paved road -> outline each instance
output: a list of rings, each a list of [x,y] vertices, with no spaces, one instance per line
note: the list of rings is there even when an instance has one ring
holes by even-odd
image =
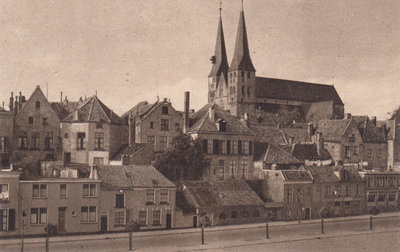
[[[135,250],[149,250],[153,251],[178,250],[190,250],[201,244],[200,228],[197,233],[184,232],[180,234],[170,234],[166,233],[158,236],[145,236],[133,238]],[[215,231],[211,228],[205,230],[205,241],[206,245],[219,245],[223,246],[235,243],[249,243],[258,241],[265,242],[265,226],[255,228]],[[128,238],[126,237],[108,239],[81,241],[67,241],[54,243],[50,243],[50,251],[128,251]],[[269,227],[271,242],[280,242],[290,240],[297,240],[313,238],[320,236],[321,228],[319,223],[305,223],[289,225],[273,226]],[[339,235],[345,232],[352,234],[362,233],[369,230],[369,219],[351,220],[336,222],[325,222],[325,231],[326,235]],[[392,230],[400,227],[400,216],[375,219],[373,229],[377,232],[383,232],[387,230]],[[33,244],[25,244],[26,251],[44,251],[45,243]],[[20,245],[14,245],[1,245],[0,251],[19,251]],[[323,239],[318,241],[323,251],[328,246],[333,246],[333,243],[328,239]],[[372,236],[371,242],[382,243],[380,240]],[[308,242],[299,242],[302,246]],[[244,248],[238,247],[238,251]],[[257,248],[261,251],[263,247]]]

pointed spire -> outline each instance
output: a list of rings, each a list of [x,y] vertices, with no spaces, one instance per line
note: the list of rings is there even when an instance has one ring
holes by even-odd
[[[227,76],[227,72],[229,68],[226,51],[224,35],[223,31],[222,18],[220,14],[220,16],[218,28],[217,37],[214,56],[211,59],[211,60],[213,64],[209,77],[215,76],[219,77],[221,73],[225,73],[225,79]],[[222,7],[220,5],[220,13],[221,11]]]
[[[251,60],[250,56],[247,36],[243,6],[243,0],[242,2],[242,9],[240,15],[238,27],[234,54],[229,70],[238,70],[255,71],[255,69]]]

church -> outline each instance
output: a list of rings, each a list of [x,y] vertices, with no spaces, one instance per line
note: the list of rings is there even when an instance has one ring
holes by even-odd
[[[302,114],[306,121],[313,121],[325,119],[340,119],[344,117],[344,105],[335,88],[333,85],[320,84],[256,76],[256,70],[252,62],[249,51],[249,47],[246,29],[244,10],[243,12],[243,5],[240,14],[233,57],[230,66],[228,63],[220,7],[220,13],[215,50],[214,54],[210,59],[212,67],[208,80],[208,103],[215,103],[227,110],[233,115],[240,117],[247,116],[257,116],[257,111],[261,110],[267,113],[278,114],[282,111],[298,111]]]

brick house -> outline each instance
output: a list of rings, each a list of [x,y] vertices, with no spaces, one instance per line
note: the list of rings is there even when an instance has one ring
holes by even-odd
[[[373,211],[397,211],[398,209],[400,181],[400,173],[391,171],[384,172],[380,171],[369,171],[365,172],[360,172],[366,184],[366,195],[367,199],[366,206],[366,212],[370,213],[375,209],[377,209]]]
[[[128,125],[116,114],[99,100],[97,96],[92,96],[79,104],[72,113],[65,118],[61,123],[61,133],[63,145],[63,159],[64,163],[85,163],[90,165],[109,164],[109,158],[115,154],[121,147],[128,143]]]
[[[213,226],[237,224],[261,222],[265,221],[264,203],[245,181],[233,180],[231,181],[188,181],[184,182],[182,191],[184,202],[182,199],[177,203],[177,207],[184,210],[189,208],[188,214],[189,218],[184,215],[180,218],[188,220],[185,223],[180,223],[181,227],[198,227],[203,224],[206,226]],[[185,202],[187,206],[183,206]]]
[[[8,169],[10,165],[10,160],[12,152],[13,133],[14,121],[14,115],[12,111],[0,110],[0,169]]]
[[[205,178],[213,180],[244,179],[250,179],[255,176],[253,166],[253,159],[254,141],[255,133],[251,130],[241,121],[236,117],[232,116],[231,114],[215,104],[208,104],[194,114],[191,120],[191,126],[187,133],[194,139],[198,139],[202,142],[203,150],[207,158],[211,160],[209,169],[206,173]]]
[[[0,237],[7,236],[12,236],[16,235],[20,233],[19,216],[19,173],[10,171],[0,171]]]
[[[333,216],[338,216],[359,215],[364,213],[365,199],[365,184],[354,167],[311,166],[304,167],[309,171],[313,178],[312,191],[312,218],[317,218]]]
[[[311,219],[312,213],[312,197],[311,193],[313,180],[311,175],[308,171],[302,170],[264,170],[263,173],[266,184],[264,191],[268,200],[270,211],[269,214],[269,218],[274,219],[294,220],[301,219]],[[273,208],[273,204],[280,207]]]
[[[175,218],[174,214],[175,208],[175,202],[176,186],[150,165],[111,166],[101,165],[98,168],[99,177],[102,179],[101,187],[100,210],[100,231],[104,232],[109,231],[122,231],[126,230],[126,224],[132,221],[138,221],[141,225],[141,230],[160,229],[167,229],[174,228]]]
[[[165,97],[163,101],[158,101],[153,104],[149,104],[147,101],[141,102],[127,112],[122,115],[122,118],[127,121],[131,126],[131,141],[138,143],[153,143],[155,152],[165,151],[171,144],[172,138],[181,134],[183,127],[183,118],[181,112],[176,111],[168,100]]]
[[[54,160],[60,157],[61,145],[59,144],[60,124],[59,116],[54,110],[38,85],[35,90],[26,102],[24,96],[20,95],[14,107],[15,118],[14,127],[14,136],[13,147],[16,158],[14,162],[23,161],[33,164],[41,160]]]
[[[31,235],[45,234],[44,228],[49,224],[57,225],[58,230],[61,234],[82,233],[91,233],[99,231],[99,209],[100,187],[100,180],[89,178],[67,177],[59,176],[61,177],[20,180],[20,208],[19,217],[25,210],[26,216],[24,219],[24,233]]]

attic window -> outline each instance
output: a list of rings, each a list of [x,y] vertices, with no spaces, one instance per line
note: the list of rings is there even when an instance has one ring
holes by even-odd
[[[353,133],[352,136],[349,137],[349,142],[355,142],[355,136]]]
[[[153,179],[152,182],[153,186],[158,186],[159,184],[158,180],[157,179]]]
[[[96,123],[96,129],[102,129],[103,128],[103,124],[101,123]]]
[[[168,107],[167,106],[163,106],[162,109],[162,114],[164,115],[168,115]]]
[[[35,106],[36,109],[40,109],[40,101],[36,101]]]
[[[224,120],[218,120],[216,124],[217,127],[220,132],[226,132],[226,121]]]

